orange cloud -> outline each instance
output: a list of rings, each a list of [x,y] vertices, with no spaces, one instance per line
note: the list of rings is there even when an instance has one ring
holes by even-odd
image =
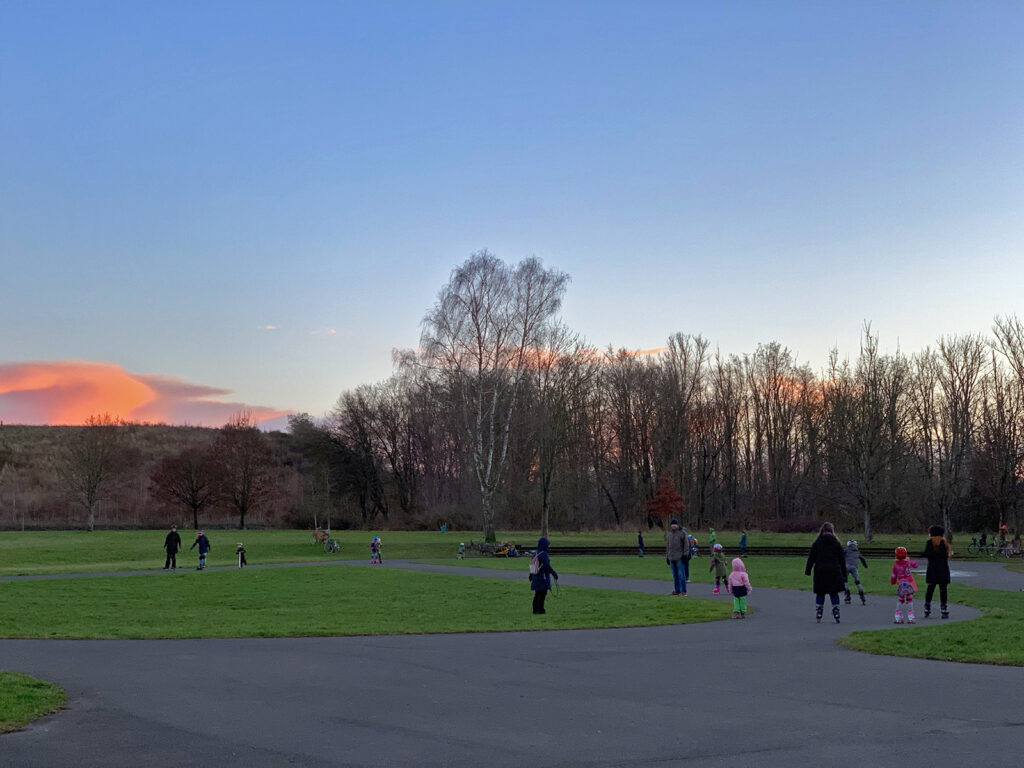
[[[0,421],[10,423],[64,425],[82,424],[89,415],[104,413],[130,421],[220,426],[234,413],[242,409],[250,410],[258,422],[283,416],[288,412],[221,400],[230,390],[194,384],[167,376],[133,374],[116,365],[83,361],[57,361],[0,364]]]

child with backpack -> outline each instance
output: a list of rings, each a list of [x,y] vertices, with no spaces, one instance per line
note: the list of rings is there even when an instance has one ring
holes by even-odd
[[[711,562],[709,573],[714,572],[715,576],[715,587],[713,591],[716,595],[720,593],[720,585],[724,582],[726,593],[730,593],[730,585],[728,579],[728,574],[725,557],[722,544],[715,543],[713,547]]]
[[[746,600],[752,589],[750,581],[745,569],[745,565],[739,557],[732,559],[732,570],[728,577],[726,590],[730,590],[733,597],[733,618],[745,619],[747,607]]]
[[[917,562],[908,558],[908,553],[905,547],[896,547],[895,554],[896,559],[893,565],[890,583],[897,586],[897,605],[894,616],[894,624],[903,624],[904,620],[901,611],[904,607],[906,611],[906,624],[916,624],[913,606],[913,596],[916,591],[916,584],[911,569],[917,567]]]
[[[548,551],[550,542],[545,536],[538,539],[537,550],[531,561],[529,569],[529,576],[533,593],[533,614],[538,615],[546,613],[544,605],[547,594],[551,587],[551,577],[558,581],[558,575],[551,566]]]

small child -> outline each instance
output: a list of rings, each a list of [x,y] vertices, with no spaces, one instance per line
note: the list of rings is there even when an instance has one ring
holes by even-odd
[[[720,584],[724,582],[726,592],[730,593],[730,588],[725,557],[722,544],[714,544],[709,573],[715,572],[715,587],[713,591],[716,595],[720,593]]]
[[[197,570],[202,570],[206,568],[207,555],[211,547],[210,541],[203,531],[198,529],[196,539],[190,548],[190,550],[198,546],[199,557]]]
[[[896,559],[893,565],[890,583],[897,586],[897,595],[898,601],[894,616],[894,624],[904,624],[901,609],[906,608],[906,623],[911,624],[916,623],[913,605],[913,596],[916,591],[916,584],[911,569],[917,567],[917,562],[908,558],[908,553],[905,547],[896,547],[895,554]]]
[[[242,542],[238,542],[236,548],[236,554],[238,561],[238,568],[242,568],[247,565],[245,550],[244,546]]]
[[[466,546],[464,542],[460,542],[458,548],[457,559],[461,560],[465,559],[465,546]]]
[[[370,549],[371,547],[371,555],[370,564],[382,564],[381,549],[381,540],[379,536],[374,536],[371,542]]]
[[[846,565],[847,575],[847,580],[844,584],[845,590],[845,604],[851,604],[851,594],[849,586],[849,579],[853,579],[863,605],[866,605],[866,597],[859,576],[859,563],[867,568],[868,564],[861,554],[856,540],[849,540],[843,551]]]
[[[732,570],[728,577],[727,584],[727,590],[731,589],[734,609],[733,618],[745,618],[747,606],[746,602],[747,596],[752,590],[751,584],[743,562],[739,557],[732,559]]]

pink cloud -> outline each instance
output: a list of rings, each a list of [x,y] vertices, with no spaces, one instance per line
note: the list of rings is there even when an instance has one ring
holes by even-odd
[[[220,426],[233,414],[243,409],[250,411],[257,422],[282,417],[287,411],[223,400],[232,390],[193,383],[172,377],[149,374],[133,374],[114,364],[80,361],[0,363],[0,422],[25,424],[81,424],[90,415],[104,413],[134,421],[207,426]]]

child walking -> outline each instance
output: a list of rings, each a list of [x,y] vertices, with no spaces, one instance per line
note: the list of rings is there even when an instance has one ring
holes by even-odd
[[[916,624],[913,606],[913,596],[916,591],[916,584],[911,569],[917,567],[917,562],[908,558],[908,553],[905,547],[896,547],[895,554],[896,559],[893,565],[890,583],[897,586],[897,605],[894,616],[894,624],[904,624],[904,619],[901,610],[905,608],[906,612],[906,624]]]
[[[849,540],[843,551],[844,555],[847,573],[847,580],[844,585],[845,589],[845,603],[849,605],[852,601],[848,580],[852,578],[857,588],[858,593],[863,605],[866,605],[866,597],[859,576],[859,567],[858,563],[867,568],[868,564],[861,554],[856,540]]]
[[[374,536],[370,543],[371,555],[370,564],[382,564],[381,549],[381,540],[379,536]]]
[[[727,584],[727,590],[731,590],[734,608],[733,618],[745,619],[746,610],[746,599],[752,588],[743,561],[739,558],[733,558],[732,563],[732,570],[728,577]]]
[[[206,568],[207,555],[211,548],[210,542],[203,530],[199,530],[195,540],[189,550],[198,547],[199,557],[197,570],[202,570]]]
[[[724,582],[726,592],[730,593],[730,587],[725,557],[722,545],[716,543],[713,548],[710,568],[708,573],[715,572],[715,587],[712,594],[720,594],[720,583]]]
[[[944,536],[945,530],[942,526],[934,525],[929,530],[930,539],[925,546],[923,556],[928,562],[926,577],[927,585],[924,608],[924,617],[929,618],[931,611],[931,604],[936,585],[940,588],[940,606],[942,619],[949,619],[947,588],[951,580],[948,560],[953,554],[949,542]]]

